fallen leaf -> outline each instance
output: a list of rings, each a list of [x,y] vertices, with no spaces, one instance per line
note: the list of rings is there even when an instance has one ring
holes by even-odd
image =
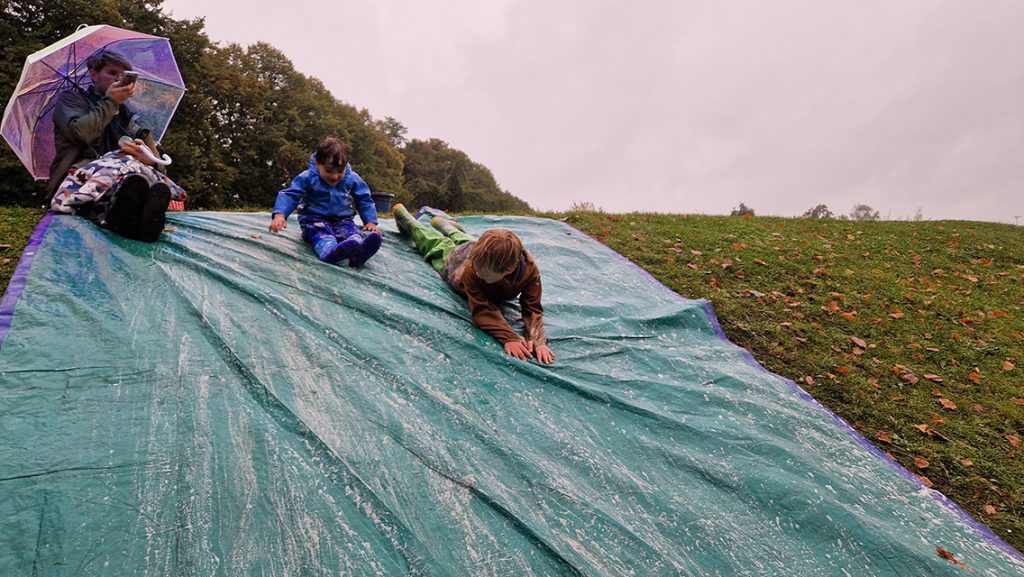
[[[708,282],[712,287],[716,288],[720,288],[723,286],[721,282],[717,278],[713,277],[711,277]]]
[[[0,244],[0,250],[8,250],[10,249],[12,245],[8,244]]]
[[[703,253],[701,251],[693,249],[692,250],[691,248],[690,253],[695,256],[701,256]]]
[[[974,404],[971,406],[971,410],[976,413],[980,414],[984,412],[985,410],[983,406],[979,404]]]
[[[1007,433],[1006,436],[1007,440],[1011,446],[1016,448],[1021,446],[1021,439],[1015,435]]]
[[[917,424],[913,426],[923,434],[930,435],[931,430],[928,424]]]
[[[968,459],[963,459],[959,462],[965,467],[972,467],[973,465],[974,464],[972,460]]]
[[[931,423],[942,425],[940,424],[945,424],[945,420],[937,415],[933,415],[932,420],[931,418]]]
[[[943,408],[949,410],[954,410],[957,408],[954,402],[948,399],[944,398],[940,398],[939,401]]]
[[[966,566],[955,558],[953,554],[947,551],[940,547],[936,547],[937,554],[943,558],[948,560],[956,565],[960,566],[970,571]]]
[[[1004,371],[1010,371],[1014,369],[1015,367],[1014,363],[1008,360],[1003,360],[1002,363],[1002,367]]]
[[[693,263],[688,263],[687,266],[692,269],[695,270],[696,270],[699,268],[697,264]]]
[[[845,366],[839,366],[835,369],[838,374],[844,375],[848,374],[850,370],[850,368]]]
[[[986,504],[983,508],[984,512],[988,515],[994,515],[997,513],[997,509],[993,506],[989,504]]]
[[[924,378],[935,382],[941,382],[944,380],[941,376],[929,373],[927,373],[923,375]]]
[[[893,442],[888,432],[880,432],[876,433],[876,439],[884,443],[893,444]]]
[[[939,348],[935,347],[925,347],[924,350],[931,352],[939,352],[940,350]]]
[[[968,374],[968,379],[976,384],[980,384],[981,377],[979,373],[977,372],[972,372]]]
[[[925,484],[925,486],[930,488],[934,486],[931,480],[927,477],[923,475],[917,473],[917,477]]]
[[[930,462],[926,458],[918,456],[914,456],[914,462],[915,466],[919,469],[924,469],[930,466]]]
[[[813,377],[808,375],[804,377],[804,380],[807,385],[814,385],[815,383]]]
[[[756,259],[753,261],[757,264],[764,266],[768,266],[768,263],[760,259]]]
[[[1013,398],[1012,400],[1014,404],[1019,405],[1024,405],[1024,398]]]
[[[842,315],[846,320],[850,322],[854,322],[856,320],[855,317],[855,313],[843,312],[845,313],[841,313],[841,317]]]
[[[930,394],[937,397],[941,397],[945,396],[935,387],[932,387]]]
[[[857,337],[850,337],[850,341],[862,349],[867,348],[867,344],[861,339]]]

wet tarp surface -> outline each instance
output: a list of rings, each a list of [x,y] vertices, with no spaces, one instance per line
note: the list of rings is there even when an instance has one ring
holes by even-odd
[[[548,334],[558,359],[551,368],[516,361],[472,324],[466,306],[385,220],[386,244],[363,270],[319,264],[293,225],[279,236],[266,232],[267,214],[181,213],[169,217],[174,230],[152,245],[121,239],[76,217],[55,217],[41,238],[0,352],[0,575],[527,575],[872,576],[966,575],[966,570],[936,553],[939,546],[976,575],[1024,575],[1018,554],[878,456],[784,379],[765,372],[720,336],[706,303],[683,299],[568,225],[543,219],[476,217],[462,219],[471,234],[500,225],[519,233],[541,267]]]

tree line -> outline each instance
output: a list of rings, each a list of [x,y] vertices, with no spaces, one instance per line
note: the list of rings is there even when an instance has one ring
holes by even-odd
[[[324,136],[337,136],[351,147],[351,164],[374,191],[394,193],[397,201],[412,206],[428,205],[452,211],[532,211],[526,202],[500,188],[490,170],[440,139],[406,140],[406,129],[397,118],[375,119],[367,109],[360,109],[333,96],[320,80],[299,73],[281,51],[263,41],[247,47],[235,44],[219,45],[207,36],[203,19],[175,19],[163,13],[161,0],[72,0],[57,2],[46,0],[10,0],[0,4],[0,36],[17,40],[0,45],[0,93],[9,98],[17,84],[26,56],[74,32],[80,24],[107,24],[169,39],[187,89],[160,147],[175,159],[170,176],[190,193],[190,208],[271,207],[278,191],[307,165],[312,150]],[[47,205],[43,183],[34,181],[8,146],[0,150],[0,204]]]

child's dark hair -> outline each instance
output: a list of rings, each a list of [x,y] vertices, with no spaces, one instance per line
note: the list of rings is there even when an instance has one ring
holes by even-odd
[[[343,168],[349,163],[347,146],[337,138],[327,137],[322,140],[315,151],[315,158],[316,162],[323,166]]]
[[[473,263],[474,269],[500,273],[507,271],[519,262],[524,248],[519,238],[513,233],[505,229],[496,228],[485,231],[473,245],[470,251],[469,260]]]
[[[96,72],[101,72],[107,65],[114,64],[121,66],[125,70],[133,70],[132,65],[125,56],[117,52],[110,50],[102,50],[88,57],[87,62],[87,67],[89,71]]]

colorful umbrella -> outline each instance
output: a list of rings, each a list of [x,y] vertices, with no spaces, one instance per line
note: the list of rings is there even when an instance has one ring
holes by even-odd
[[[184,84],[167,39],[105,25],[83,27],[72,35],[28,56],[19,82],[4,112],[0,132],[22,162],[37,180],[47,179],[54,154],[53,109],[58,95],[65,90],[86,90],[92,83],[86,64],[88,57],[105,49],[113,50],[125,56],[139,73],[140,85],[138,93],[126,103],[139,117],[139,123],[151,129],[154,140],[161,140],[185,90]]]

